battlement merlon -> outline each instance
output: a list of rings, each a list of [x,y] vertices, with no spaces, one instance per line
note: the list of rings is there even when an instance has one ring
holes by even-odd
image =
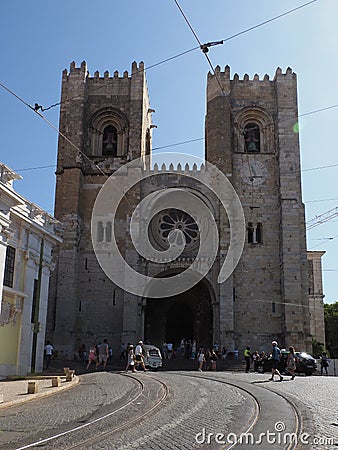
[[[80,67],[77,67],[75,61],[70,62],[70,70],[64,69],[62,73],[62,77],[64,80],[68,80],[73,77],[79,77],[83,79],[90,78],[100,79],[109,78],[129,78],[129,75],[128,71],[124,71],[122,77],[120,77],[119,73],[116,69],[114,72],[113,77],[110,77],[110,73],[107,69],[101,77],[99,71],[94,71],[94,77],[90,77],[90,73],[87,69],[87,65],[86,61],[82,61]],[[139,64],[139,66],[135,60],[132,64],[131,73],[130,77],[135,77],[139,76],[143,77],[145,71],[144,64],[143,60]]]
[[[262,79],[256,73],[251,80],[249,75],[245,74],[241,80],[236,72],[231,80],[230,76],[230,68],[227,64],[224,69],[224,71],[221,71],[220,66],[216,66],[213,75],[210,71],[207,76],[207,100],[208,102],[214,99],[215,97],[226,96],[230,94],[231,88],[236,86],[237,84],[242,86],[248,83],[248,86],[261,85],[271,85],[271,83],[282,83],[291,82],[296,85],[297,80],[297,76],[289,66],[286,70],[284,74],[281,68],[277,67],[273,80],[270,80],[269,74],[265,74]],[[221,89],[219,83],[222,85],[223,93]]]
[[[139,98],[141,92],[144,88],[148,96],[148,89],[145,74],[144,62],[142,60],[138,65],[135,61],[132,63],[131,74],[127,71],[123,71],[122,77],[116,69],[111,77],[110,73],[107,69],[102,75],[99,71],[94,71],[94,76],[90,76],[90,72],[87,69],[87,64],[84,60],[78,68],[74,60],[70,65],[70,70],[65,69],[62,73],[61,111],[66,110],[67,106],[64,104],[70,99],[77,104],[77,109],[85,101],[87,97],[93,94],[105,96],[110,93],[114,87],[119,91],[124,90],[128,96],[131,89],[131,97]]]

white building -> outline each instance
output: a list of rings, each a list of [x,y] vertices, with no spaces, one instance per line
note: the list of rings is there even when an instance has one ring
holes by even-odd
[[[43,368],[43,356],[50,272],[54,268],[51,259],[52,247],[62,240],[56,233],[60,226],[59,222],[46,212],[17,193],[13,187],[13,181],[22,178],[5,164],[0,162],[0,289],[2,293],[0,308],[0,376],[13,375],[24,375],[30,372],[41,372]]]

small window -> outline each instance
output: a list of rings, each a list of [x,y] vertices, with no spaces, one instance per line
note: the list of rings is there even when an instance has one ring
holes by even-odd
[[[103,242],[104,236],[104,231],[103,224],[102,222],[98,222],[97,229],[97,242]]]
[[[249,124],[245,126],[244,132],[245,150],[246,152],[251,153],[259,153],[260,151],[260,131],[259,126],[253,123],[249,123]]]
[[[111,222],[107,222],[106,227],[106,242],[111,242],[112,234],[112,224]]]
[[[4,278],[3,283],[4,285],[12,288],[13,286],[14,275],[15,261],[15,253],[16,251],[14,247],[8,246],[7,245],[6,254],[5,267],[4,274]]]
[[[105,156],[111,156],[115,157],[117,154],[117,130],[114,126],[110,125],[105,128],[103,132],[102,149],[102,155]]]
[[[250,223],[249,221],[247,230],[248,236],[248,243],[254,243],[254,227],[251,221]]]

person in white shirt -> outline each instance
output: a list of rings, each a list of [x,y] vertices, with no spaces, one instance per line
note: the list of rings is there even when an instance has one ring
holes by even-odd
[[[50,365],[51,360],[54,350],[53,346],[50,344],[50,340],[49,342],[48,340],[44,348],[45,356],[45,361],[46,369],[48,369]]]
[[[167,343],[168,359],[171,359],[172,357],[173,349],[173,345],[170,341],[169,343]]]
[[[135,361],[137,366],[141,366],[141,367],[145,373],[147,370],[145,367],[143,359],[143,341],[139,341],[137,347],[136,345],[135,354]]]

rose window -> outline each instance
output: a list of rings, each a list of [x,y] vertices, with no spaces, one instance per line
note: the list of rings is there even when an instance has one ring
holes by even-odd
[[[163,247],[168,248],[169,246],[169,241],[176,240],[177,245],[182,245],[183,241],[180,233],[170,233],[179,230],[185,235],[186,247],[190,248],[195,246],[199,239],[199,231],[198,226],[193,218],[188,214],[183,211],[174,209],[169,210],[163,211],[155,216],[155,221],[156,233],[154,233],[157,238],[158,243]]]

